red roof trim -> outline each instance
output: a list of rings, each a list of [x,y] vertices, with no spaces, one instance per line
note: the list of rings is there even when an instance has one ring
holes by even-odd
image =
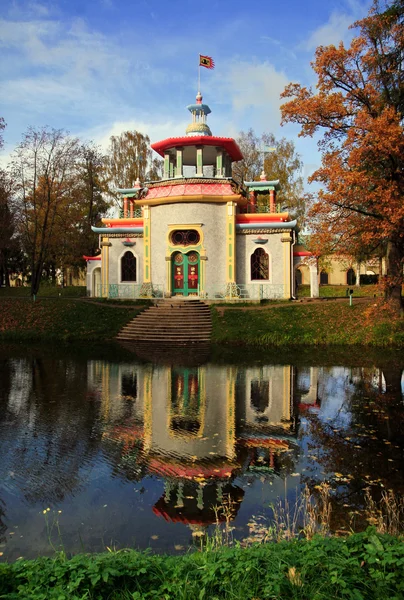
[[[83,257],[87,262],[90,261],[100,261],[101,259],[101,255],[94,257],[87,256],[83,255]]]
[[[212,136],[183,136],[185,137],[168,138],[164,140],[153,143],[151,146],[160,156],[164,157],[164,150],[179,146],[192,146],[197,145],[216,146],[223,147],[234,161],[238,161],[243,159],[243,155],[239,147],[233,138],[228,138]]]
[[[293,255],[296,256],[312,256],[312,253],[308,251],[294,251]]]

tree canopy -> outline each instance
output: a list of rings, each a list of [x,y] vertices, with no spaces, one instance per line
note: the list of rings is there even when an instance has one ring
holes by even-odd
[[[386,298],[393,300],[397,308],[402,308],[401,288],[403,279],[404,241],[404,134],[403,130],[404,106],[404,5],[402,0],[386,1],[382,3],[375,1],[368,15],[352,25],[358,32],[347,49],[343,44],[318,47],[312,65],[317,77],[316,91],[296,83],[288,84],[282,96],[288,100],[281,108],[283,123],[298,123],[301,127],[300,136],[312,136],[317,133],[322,134],[319,144],[322,154],[322,166],[312,175],[311,180],[322,184],[322,188],[313,198],[311,210],[311,224],[320,244],[352,255],[384,249],[388,274],[384,281]]]
[[[119,136],[111,136],[110,140],[110,144],[105,161],[106,174],[111,193],[117,188],[128,188],[133,187],[137,179],[143,183],[147,180],[154,180],[158,178],[161,167],[162,161],[152,156],[149,137],[137,131],[125,131]]]
[[[282,138],[277,140],[272,133],[264,133],[259,137],[250,129],[246,132],[242,131],[236,139],[245,159],[233,164],[233,177],[238,182],[258,180],[263,169],[268,180],[279,180],[281,189],[278,193],[278,201],[287,207],[302,223],[304,219],[305,209],[303,190],[303,179],[301,174],[303,164],[300,156],[296,151],[293,141]],[[271,151],[264,152],[265,148]]]

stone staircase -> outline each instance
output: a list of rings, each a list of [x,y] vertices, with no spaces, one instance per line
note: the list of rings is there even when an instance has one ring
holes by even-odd
[[[138,315],[121,330],[117,337],[119,341],[131,342],[138,344],[154,344],[161,347],[168,346],[202,345],[209,343],[212,329],[210,308],[199,300],[170,298],[162,300]]]

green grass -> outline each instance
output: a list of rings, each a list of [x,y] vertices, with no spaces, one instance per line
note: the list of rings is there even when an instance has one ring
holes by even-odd
[[[41,285],[37,295],[38,298],[69,298],[86,297],[86,286],[71,286],[65,287],[46,285]],[[5,298],[30,298],[30,287],[0,287],[0,299]]]
[[[113,338],[125,324],[140,311],[143,307],[130,307],[119,309],[106,305],[93,304],[86,301],[60,298],[54,299],[39,299],[35,302],[22,298],[10,299],[0,298],[0,341],[102,341]]]
[[[319,285],[319,293],[320,297],[346,297],[348,288],[353,290],[353,297],[381,297],[383,294],[379,285],[352,286],[344,285]],[[298,288],[298,297],[303,298],[310,297],[310,285],[300,285]]]
[[[212,309],[213,329],[212,339],[214,343],[240,345],[256,345],[264,347],[338,345],[368,345],[376,347],[404,346],[404,318],[395,317],[386,307],[376,307],[371,304],[354,304],[350,308],[348,299],[346,303],[321,303],[305,304],[293,303],[261,309],[237,310],[221,310],[216,307]]]
[[[377,534],[372,529],[364,533],[352,535],[347,538],[314,538],[310,541],[303,540],[251,546],[247,548],[236,547],[192,552],[181,556],[161,556],[132,550],[93,555],[78,555],[67,561],[63,554],[53,559],[41,558],[34,561],[19,560],[12,564],[0,564],[0,599],[9,600],[20,598],[26,600],[149,600],[253,600],[273,599],[326,600],[333,599],[356,600],[398,600],[404,598],[404,543],[400,538]]]

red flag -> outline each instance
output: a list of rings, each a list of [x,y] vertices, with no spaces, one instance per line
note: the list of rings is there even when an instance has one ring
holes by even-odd
[[[209,69],[214,69],[215,65],[214,61],[211,57],[207,56],[200,55],[200,60],[199,65]]]

